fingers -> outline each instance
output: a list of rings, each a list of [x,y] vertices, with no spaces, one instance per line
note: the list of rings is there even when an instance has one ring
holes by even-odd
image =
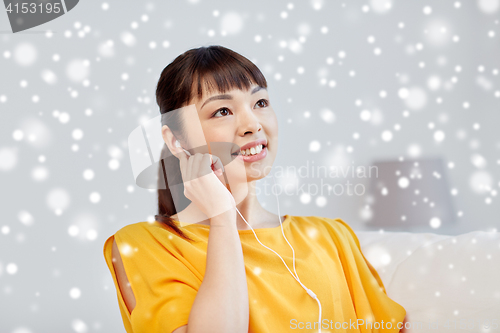
[[[215,155],[211,155],[213,160],[212,162],[214,166],[215,170],[213,171],[217,170],[224,171],[224,168],[222,162],[219,157]]]
[[[188,156],[184,153],[180,153],[180,165],[183,181],[186,182],[191,180],[205,175],[211,173],[209,172],[214,172],[219,179],[224,185],[225,181],[223,175],[224,167],[219,157],[215,155],[198,153]]]
[[[205,158],[206,160],[206,154],[197,153],[192,160],[193,165],[191,170],[192,174],[191,173],[192,178],[190,179],[194,179],[204,175],[208,173],[205,167],[206,163]]]
[[[223,176],[224,168],[222,162],[218,156],[214,155],[210,155],[212,162],[211,161],[213,171],[221,183],[225,185],[226,184],[225,180]]]
[[[214,168],[214,172],[219,179],[224,184],[225,184],[225,180],[223,177],[224,167],[220,158],[214,155],[213,156],[214,160],[215,160],[213,164]]]

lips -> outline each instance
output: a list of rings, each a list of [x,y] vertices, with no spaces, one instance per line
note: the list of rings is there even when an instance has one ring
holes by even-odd
[[[240,159],[244,162],[247,163],[251,163],[264,159],[267,155],[267,147],[264,147],[259,153],[252,155],[243,155],[241,154],[236,157],[236,158]]]
[[[240,147],[240,150],[233,152],[232,155],[240,155],[241,151],[255,147],[259,145],[263,145],[263,149],[265,147],[267,147],[267,140],[265,139],[260,139],[248,143]]]

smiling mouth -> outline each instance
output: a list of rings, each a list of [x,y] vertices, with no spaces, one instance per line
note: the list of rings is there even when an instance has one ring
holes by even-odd
[[[267,145],[263,144],[262,145],[258,145],[258,146],[262,146],[258,153],[256,150],[254,154],[251,153],[251,149],[249,149],[245,150],[245,153],[243,155],[243,151],[240,150],[231,154],[231,156],[235,156],[235,157],[239,155],[247,156],[251,156],[256,155],[263,149],[267,147]],[[254,149],[256,148],[254,147],[253,147]]]

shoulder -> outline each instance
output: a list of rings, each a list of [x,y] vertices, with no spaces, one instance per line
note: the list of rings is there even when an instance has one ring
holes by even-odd
[[[346,222],[340,218],[333,218],[317,216],[294,216],[294,220],[296,221],[298,225],[304,226],[314,226],[320,228],[329,233],[332,238],[338,240],[342,240],[355,243],[354,244],[359,246],[359,242],[357,237],[354,231],[350,225]]]
[[[338,233],[346,239],[350,241],[353,241],[359,248],[359,241],[354,231],[350,225],[346,222],[343,220],[339,218],[334,218],[336,219],[327,219],[330,226]]]
[[[116,231],[114,235],[122,239],[131,237],[136,239],[146,237],[154,237],[159,234],[168,236],[173,234],[172,230],[162,223],[157,221],[150,222],[148,221],[142,221],[123,226],[123,227]]]
[[[140,221],[142,222],[138,222],[126,225],[120,228],[115,234],[122,233],[139,232],[153,228],[158,227],[160,223],[157,221],[150,222],[146,221]]]
[[[108,246],[110,249],[115,241],[122,255],[123,255],[138,247],[143,247],[148,243],[148,247],[161,244],[165,248],[169,243],[173,243],[179,237],[174,237],[173,231],[158,221],[148,222],[150,221],[143,221],[126,225],[117,230],[113,235],[109,236],[104,245],[104,252]]]
[[[319,226],[324,226],[330,229],[333,229],[337,231],[346,232],[344,231],[352,232],[352,228],[346,222],[339,218],[333,218],[317,216],[293,216],[293,219],[298,223],[303,225],[307,225],[307,224]]]
[[[338,231],[352,233],[353,231],[349,224],[340,218],[317,217],[315,217],[319,219],[328,226]]]

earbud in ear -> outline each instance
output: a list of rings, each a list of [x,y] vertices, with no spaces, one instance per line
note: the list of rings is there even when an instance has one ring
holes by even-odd
[[[176,140],[175,143],[176,148],[177,147],[181,147],[179,140]]]

